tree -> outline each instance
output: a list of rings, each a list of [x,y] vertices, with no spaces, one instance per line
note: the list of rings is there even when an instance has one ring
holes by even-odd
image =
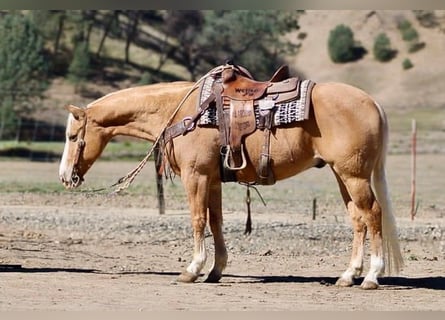
[[[82,83],[86,81],[90,73],[90,63],[89,40],[92,28],[94,18],[96,13],[93,11],[84,10],[82,11],[71,11],[69,16],[72,21],[77,23],[77,27],[76,32],[72,35],[73,51],[73,56],[68,68],[68,79],[75,84],[76,92],[83,87]]]
[[[343,63],[348,62],[355,61],[361,58],[367,52],[364,48],[358,45],[354,39],[354,35],[352,30],[347,26],[343,24],[340,24],[330,31],[328,42],[328,50],[331,60],[336,63]]]
[[[180,11],[169,11],[165,18],[165,23],[163,30],[168,38],[174,39],[178,44],[175,53],[181,60],[185,62],[184,65],[190,74],[191,78],[195,80],[197,73],[196,69],[202,57],[200,53],[200,44],[198,38],[202,31],[204,20],[202,12],[194,10],[182,10]],[[171,55],[175,51],[168,50]],[[163,63],[161,59],[159,63]]]
[[[112,11],[108,11],[105,15],[103,19],[103,27],[102,25],[103,33],[96,53],[96,57],[99,58],[104,45],[106,39],[113,28],[113,26],[114,26],[118,25],[119,19],[119,14],[120,12],[116,10]]]
[[[166,23],[164,29],[165,34],[169,36],[170,42],[177,42],[176,46],[165,47],[164,51],[173,59],[186,67],[190,74],[191,79],[195,79],[198,74],[203,74],[216,65],[222,64],[227,60],[232,60],[237,64],[244,65],[250,69],[255,71],[255,75],[266,79],[282,62],[281,57],[290,54],[295,53],[300,45],[283,37],[286,33],[299,29],[298,18],[301,12],[297,11],[288,12],[267,10],[260,11],[244,10],[222,11],[170,11],[165,18]]]
[[[232,11],[205,11],[205,24],[203,28],[202,36],[198,40],[202,44],[200,49],[206,61],[213,65],[221,64],[227,59],[231,59],[237,64],[244,65],[254,71],[256,77],[264,79],[268,78],[279,65],[283,64],[282,57],[296,53],[301,42],[293,42],[298,39],[290,39],[283,36],[300,28],[297,21],[302,11],[276,11],[272,10],[260,11],[252,10],[246,11],[240,10]]]
[[[0,139],[13,136],[13,132],[6,130],[7,121],[12,126],[18,122],[20,117],[36,108],[36,99],[40,97],[42,93],[47,87],[47,73],[48,67],[45,57],[43,38],[42,37],[30,16],[15,12],[6,14],[0,21],[0,133]],[[14,130],[14,126],[10,129]]]
[[[64,29],[66,19],[66,15],[65,10],[32,10],[30,14],[36,26],[46,41],[53,42],[52,49],[53,55],[57,55],[59,49],[62,36]]]
[[[130,11],[126,12],[129,22],[128,20],[127,26],[125,31],[126,35],[125,54],[125,63],[129,64],[130,60],[130,46],[131,44],[134,40],[137,34],[140,16],[141,15],[140,11],[134,10],[128,10]]]
[[[75,45],[73,57],[68,69],[68,79],[76,85],[76,89],[79,89],[79,85],[88,78],[90,70],[90,56],[87,43],[85,40],[81,40]]]

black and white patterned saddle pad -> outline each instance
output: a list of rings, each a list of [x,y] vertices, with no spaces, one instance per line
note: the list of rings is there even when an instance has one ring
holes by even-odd
[[[308,119],[310,103],[312,89],[315,83],[310,80],[302,80],[300,84],[300,93],[296,99],[287,102],[275,104],[274,109],[275,109],[274,118],[274,126],[279,126]],[[199,107],[204,100],[209,97],[214,82],[222,80],[219,78],[207,77],[203,82],[200,87],[198,106]],[[210,107],[204,112],[197,125],[218,125],[218,115],[215,107]],[[255,114],[258,125],[259,113],[259,108],[255,108]]]

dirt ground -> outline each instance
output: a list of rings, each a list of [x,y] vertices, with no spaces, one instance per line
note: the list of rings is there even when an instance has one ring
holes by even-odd
[[[197,310],[405,310],[445,310],[445,202],[443,192],[444,155],[423,155],[418,158],[418,214],[413,222],[409,216],[409,156],[389,156],[388,172],[405,263],[402,274],[381,278],[379,291],[364,291],[359,288],[361,277],[352,288],[340,288],[332,285],[348,265],[352,236],[350,223],[342,206],[334,180],[328,169],[312,170],[273,186],[260,189],[268,207],[261,206],[257,196],[253,194],[253,233],[248,236],[243,236],[245,219],[242,187],[235,185],[224,185],[224,227],[230,262],[219,284],[205,284],[201,279],[193,284],[176,283],[176,278],[190,261],[192,253],[191,226],[184,195],[178,179],[166,184],[167,213],[158,215],[151,169],[147,168],[126,194],[111,197],[106,193],[90,193],[88,189],[108,185],[134,167],[135,163],[98,162],[86,178],[86,184],[82,192],[70,192],[54,187],[54,192],[44,192],[43,188],[57,182],[57,163],[44,163],[0,160],[0,311],[29,310],[121,310],[144,311]],[[212,264],[213,244],[209,233],[207,240],[209,255],[207,269]],[[22,184],[36,186],[37,192],[24,192],[19,189]],[[317,218],[312,220],[312,199],[317,197]],[[369,256],[365,256],[365,273],[369,265]]]

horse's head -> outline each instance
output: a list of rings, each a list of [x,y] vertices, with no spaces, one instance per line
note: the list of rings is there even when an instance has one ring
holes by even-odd
[[[66,140],[62,157],[59,168],[59,178],[66,188],[75,188],[81,185],[85,174],[99,156],[108,141],[105,137],[103,132],[95,122],[88,119],[86,110],[72,105],[66,107],[69,113],[66,130]]]

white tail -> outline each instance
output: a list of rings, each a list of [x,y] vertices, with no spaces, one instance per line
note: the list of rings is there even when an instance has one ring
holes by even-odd
[[[388,125],[385,113],[381,107],[376,102],[375,104],[379,111],[383,125],[383,146],[382,151],[378,159],[373,172],[373,184],[375,191],[377,200],[381,207],[382,211],[382,229],[383,249],[385,265],[385,269],[388,274],[395,273],[395,274],[399,273],[404,263],[399,244],[395,218],[392,211],[392,207],[386,180],[385,164],[388,144]]]

